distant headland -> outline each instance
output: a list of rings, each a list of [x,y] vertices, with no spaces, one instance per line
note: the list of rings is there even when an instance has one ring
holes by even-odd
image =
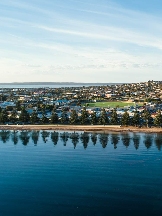
[[[0,83],[0,85],[71,85],[69,86],[74,85],[94,85],[92,86],[97,85],[97,86],[99,85],[103,86],[104,85],[113,85],[117,84],[119,85],[123,83],[94,83],[78,82],[11,82],[9,83]]]

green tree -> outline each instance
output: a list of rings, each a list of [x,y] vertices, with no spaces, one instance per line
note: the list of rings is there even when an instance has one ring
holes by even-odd
[[[80,122],[83,126],[84,125],[89,123],[89,115],[85,107],[82,109],[82,110],[80,118]]]
[[[66,111],[63,111],[61,115],[61,123],[64,124],[68,123],[68,116]]]
[[[21,103],[22,102],[18,101],[16,103],[16,109],[17,111],[21,111]]]
[[[16,110],[13,110],[13,111],[9,118],[9,121],[14,124],[17,122],[18,118],[17,119],[17,114]]]
[[[109,118],[108,120],[107,114],[105,110],[106,109],[103,109],[99,118],[99,124],[104,125],[108,124],[109,122]]]
[[[42,123],[45,124],[49,123],[49,119],[47,118],[45,114],[43,114],[41,120]]]
[[[151,115],[149,111],[145,109],[143,115],[142,115],[146,125],[148,127],[151,122],[151,119],[152,121]]]
[[[126,110],[122,116],[121,121],[121,123],[122,125],[127,126],[130,124],[130,117],[128,112]]]
[[[136,110],[132,119],[132,125],[137,127],[138,126],[140,125],[140,115]]]
[[[51,117],[51,121],[49,121],[53,124],[57,124],[58,122],[58,116],[56,112],[54,111],[53,110]]]
[[[159,127],[162,125],[162,115],[160,110],[159,110],[154,120],[154,124]]]
[[[30,120],[32,124],[39,123],[39,119],[40,120],[36,111],[34,111],[31,115]]]
[[[0,123],[4,124],[8,122],[9,118],[8,119],[8,114],[5,108],[0,114]]]
[[[93,112],[91,115],[91,124],[95,125],[96,123],[97,125],[97,119],[96,112]]]
[[[77,110],[72,110],[70,117],[70,124],[77,124],[78,122],[78,115],[76,111]]]
[[[25,110],[25,107],[23,107],[21,111],[21,113],[19,117],[19,121],[21,121],[23,123],[28,123],[30,121],[30,117],[29,113]]]
[[[119,122],[118,116],[116,110],[117,109],[114,109],[111,115],[110,122],[112,125],[117,125]]]

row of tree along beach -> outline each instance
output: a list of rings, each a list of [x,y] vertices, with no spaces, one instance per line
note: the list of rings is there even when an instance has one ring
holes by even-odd
[[[63,109],[60,117],[59,117],[54,108],[50,117],[50,118],[46,116],[46,114],[42,108],[42,117],[40,118],[38,117],[38,113],[35,111],[30,114],[26,111],[25,107],[22,107],[19,112],[16,108],[15,108],[10,115],[7,109],[0,109],[0,124],[50,124],[83,125],[116,125],[129,126],[144,127],[142,126],[149,127],[154,126],[161,127],[162,125],[162,117],[161,110],[157,111],[156,117],[153,119],[149,110],[146,109],[142,111],[144,112],[139,113],[138,111],[135,111],[133,116],[130,116],[128,112],[126,110],[122,116],[117,115],[116,109],[113,109],[110,115],[108,115],[105,109],[102,109],[100,116],[97,116],[96,112],[91,113],[91,114],[87,111],[86,107],[83,107],[83,108],[80,115],[79,116],[76,110],[72,110],[70,116],[68,116],[67,111]],[[18,112],[20,113],[18,116]]]

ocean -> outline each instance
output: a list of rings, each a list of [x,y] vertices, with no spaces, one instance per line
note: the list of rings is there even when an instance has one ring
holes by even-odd
[[[135,215],[142,216],[162,215],[162,189],[161,185],[162,181],[162,134],[128,133],[113,133],[103,134],[81,132],[55,131],[25,131],[0,131],[0,216],[7,216],[15,215],[36,216],[106,216],[108,215],[115,216]]]

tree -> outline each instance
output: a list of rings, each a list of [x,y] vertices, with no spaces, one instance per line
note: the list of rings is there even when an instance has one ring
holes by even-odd
[[[119,122],[118,116],[116,110],[117,109],[114,109],[111,115],[110,122],[112,125],[117,125]]]
[[[132,119],[132,125],[136,126],[136,127],[140,125],[140,115],[136,110]]]
[[[78,123],[78,115],[76,111],[77,110],[72,110],[70,117],[70,124],[74,124]]]
[[[17,119],[17,114],[16,110],[13,110],[13,111],[10,117],[9,116],[9,121],[14,124],[15,123],[17,122],[18,118]]]
[[[34,111],[31,115],[30,120],[32,124],[39,123],[39,119],[40,120],[36,111]]]
[[[154,120],[154,124],[159,127],[162,125],[162,115],[160,110],[159,110]]]
[[[61,115],[61,123],[64,124],[68,123],[68,119],[67,112],[65,111],[63,111]]]
[[[103,109],[99,118],[99,124],[104,125],[108,124],[109,122],[109,118],[108,120],[107,114],[105,110],[106,109]]]
[[[152,118],[151,119],[151,115],[149,111],[145,109],[143,114],[143,118],[147,127],[148,127],[151,122]]]
[[[45,124],[49,123],[49,119],[47,118],[45,114],[43,114],[42,117],[41,121],[44,125]]]
[[[21,111],[21,102],[18,100],[16,103],[16,109],[17,111]]]
[[[95,125],[96,123],[97,125],[97,119],[96,112],[93,112],[91,115],[91,124]]]
[[[20,121],[24,123],[28,123],[30,120],[30,116],[26,110],[25,111],[25,107],[23,107],[21,111],[21,113],[19,117],[19,121]]]
[[[0,122],[4,124],[7,122],[8,122],[9,118],[8,120],[8,114],[5,108],[0,114]]]
[[[58,122],[58,116],[56,112],[52,112],[51,119],[51,121],[49,121],[53,124],[57,124]]]
[[[84,125],[89,123],[89,115],[85,107],[82,109],[82,110],[80,118],[80,122],[83,126]]]
[[[128,126],[130,122],[130,118],[128,113],[126,110],[122,116],[121,121],[122,126],[123,125]]]

